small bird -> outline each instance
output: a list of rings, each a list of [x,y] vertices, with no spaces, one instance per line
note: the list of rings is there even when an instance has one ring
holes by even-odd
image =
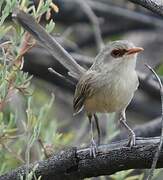
[[[91,125],[91,132],[92,136],[91,143],[91,152],[93,156],[96,156],[96,152],[97,148],[94,140],[93,133],[92,118],[93,116],[99,129],[97,122],[98,120],[96,113],[108,113],[115,112],[120,114],[120,123],[125,127],[129,134],[129,146],[135,146],[135,135],[132,129],[128,125],[126,121],[125,111],[128,105],[132,99],[135,91],[139,84],[138,78],[137,74],[135,70],[137,55],[137,53],[143,51],[143,48],[134,46],[134,44],[128,41],[122,40],[110,42],[97,56],[93,64],[87,72],[83,74],[78,83],[76,87],[73,104],[75,114],[79,113],[83,108],[86,112]]]
[[[81,110],[85,109],[91,126],[91,142],[90,155],[96,156],[97,147],[93,135],[93,130],[92,117],[94,117],[98,133],[99,138],[98,142],[100,142],[100,130],[98,122],[97,112],[103,113],[107,112],[108,113],[115,112],[120,114],[120,123],[125,127],[129,134],[129,141],[128,146],[135,146],[135,134],[131,128],[128,125],[126,121],[125,111],[133,96],[135,91],[139,84],[137,74],[135,70],[137,55],[139,52],[143,51],[143,48],[134,46],[134,44],[128,41],[123,40],[110,42],[96,57],[94,62],[92,66],[87,70],[80,66],[64,48],[54,39],[48,34],[42,26],[38,24],[32,16],[17,8],[13,12],[12,17],[18,21],[28,32],[46,48],[49,53],[53,56],[64,66],[69,70],[69,75],[79,80],[76,87],[73,104],[74,110],[74,114],[78,114]]]

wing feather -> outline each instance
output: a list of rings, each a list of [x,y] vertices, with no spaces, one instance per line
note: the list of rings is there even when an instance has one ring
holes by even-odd
[[[94,93],[93,83],[95,78],[95,72],[94,74],[92,70],[91,72],[85,74],[79,81],[76,87],[73,103],[74,113],[75,114],[79,113],[83,108],[84,107],[84,103],[86,99],[87,98],[93,95]]]

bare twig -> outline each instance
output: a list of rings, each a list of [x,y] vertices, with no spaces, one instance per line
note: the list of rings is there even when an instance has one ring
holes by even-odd
[[[86,15],[87,15],[93,26],[94,33],[97,46],[99,52],[104,46],[104,44],[102,38],[102,34],[100,28],[99,21],[97,17],[87,2],[87,1],[76,0],[81,6]]]
[[[49,151],[44,144],[41,138],[38,138],[38,142],[40,145],[43,151],[44,155],[46,159],[50,157],[53,153],[54,153],[54,149],[50,148],[53,150],[51,151],[49,154]],[[53,152],[51,155],[51,153],[53,151]]]
[[[162,109],[161,114],[162,115],[161,118],[162,116],[161,130],[160,142],[157,150],[154,157],[151,169],[147,178],[147,180],[151,180],[153,176],[154,171],[156,167],[158,160],[161,150],[163,142],[163,87],[161,81],[159,77],[156,73],[153,68],[148,65],[146,65],[152,73],[153,73],[157,80],[159,84],[160,88],[161,104],[161,111]]]
[[[37,23],[33,17],[21,10],[17,8],[16,8],[13,13],[13,18],[15,18],[23,28],[27,30],[35,39],[41,42],[42,46],[44,46],[48,51],[53,56],[64,66],[69,70],[69,75],[70,75],[78,80],[85,71],[85,69],[78,64],[76,62],[70,54],[53,38],[48,34],[42,26]]]
[[[140,138],[136,138],[137,145],[131,148],[126,146],[128,141],[126,140],[120,142],[112,143],[113,144],[99,146],[99,150],[96,158],[91,158],[89,152],[89,148],[81,149],[72,148],[68,150],[62,151],[46,160],[40,161],[30,164],[29,169],[29,173],[34,168],[37,163],[38,165],[35,171],[35,176],[37,177],[41,176],[41,180],[48,180],[53,179],[58,180],[62,179],[63,180],[78,180],[90,177],[95,177],[103,175],[110,175],[114,173],[122,170],[133,169],[139,169],[150,168],[152,161],[152,157],[154,156],[156,147],[158,146],[159,141],[159,137],[157,138],[146,139]],[[0,175],[0,180],[17,180],[21,176],[25,177],[25,173],[26,165],[20,167],[1,176]],[[161,150],[158,163],[157,168],[163,167],[163,150]]]
[[[59,78],[68,82],[69,83],[74,85],[72,81],[71,81],[67,78],[53,69],[54,68],[49,67],[51,68],[48,68],[48,71],[54,74],[59,77]]]
[[[148,76],[144,73],[138,72],[138,74],[140,85],[139,87],[149,95],[152,97],[153,97],[158,100],[160,100],[160,88],[159,88],[157,80],[152,78],[148,78],[150,77]]]

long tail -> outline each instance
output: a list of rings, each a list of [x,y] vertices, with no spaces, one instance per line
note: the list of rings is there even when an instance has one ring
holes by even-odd
[[[18,23],[26,30],[48,50],[51,55],[57,59],[63,66],[69,70],[69,75],[73,76],[74,78],[79,79],[81,76],[86,70],[77,63],[76,62],[70,54],[53,38],[49,35],[41,25],[36,22],[34,18],[30,15],[26,13],[18,8],[15,8],[13,12],[12,17],[17,20]]]

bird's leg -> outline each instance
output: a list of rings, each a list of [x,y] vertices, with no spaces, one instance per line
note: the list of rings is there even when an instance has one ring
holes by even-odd
[[[90,127],[91,139],[90,155],[90,156],[95,158],[96,157],[97,147],[96,143],[94,139],[93,126],[92,118],[92,114],[88,114],[88,118],[90,123]]]
[[[96,114],[94,114],[94,117],[97,131],[98,135],[98,145],[100,145],[101,135],[100,126],[99,128],[98,118]]]
[[[131,129],[127,123],[126,119],[125,110],[121,112],[120,115],[120,122],[125,128],[128,132],[129,134],[129,139],[128,146],[133,147],[131,146],[135,146],[136,141],[135,138],[135,134],[133,130]]]

